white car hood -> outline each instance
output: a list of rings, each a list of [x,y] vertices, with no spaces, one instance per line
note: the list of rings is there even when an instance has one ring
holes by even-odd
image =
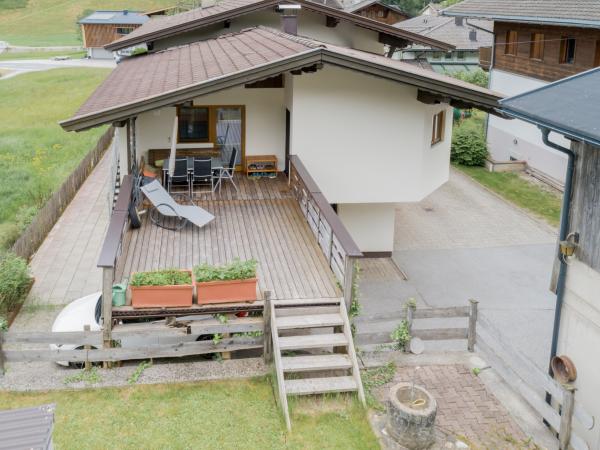
[[[95,315],[95,310],[97,302],[101,295],[101,291],[96,293],[77,299],[68,304],[57,316],[52,326],[52,332],[83,331],[85,325],[90,325],[90,330],[100,330],[101,326],[96,322]]]

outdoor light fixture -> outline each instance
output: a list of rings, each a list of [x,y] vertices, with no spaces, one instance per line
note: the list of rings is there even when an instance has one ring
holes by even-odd
[[[568,234],[565,240],[559,242],[559,248],[562,260],[566,263],[568,258],[574,255],[575,251],[578,246],[579,240],[579,233],[575,232],[571,232],[573,233]]]
[[[301,9],[301,5],[297,4],[282,4],[277,6],[277,10],[283,12],[291,12],[296,11]]]

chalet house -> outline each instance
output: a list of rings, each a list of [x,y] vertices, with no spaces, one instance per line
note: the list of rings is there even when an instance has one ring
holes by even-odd
[[[577,390],[575,398],[592,416],[600,417],[600,406],[597,401],[600,390],[600,361],[597,356],[600,345],[600,306],[597,299],[600,288],[600,185],[600,67],[547,85],[502,101],[502,109],[508,115],[524,121],[540,129],[544,142],[564,154],[568,161],[557,256],[553,280],[553,288],[557,295],[551,356],[564,355],[571,359],[576,369],[576,378],[574,384]],[[600,429],[597,425],[588,430],[576,422],[575,432],[586,440],[588,448],[600,448]],[[557,143],[565,140],[571,144],[567,147]]]
[[[452,45],[414,33],[408,32],[378,21],[342,10],[337,2],[333,7],[331,1],[320,3],[307,0],[297,0],[293,5],[277,0],[223,0],[216,4],[171,16],[153,19],[132,33],[106,46],[106,50],[121,53],[136,46],[145,47],[151,52],[215,37],[220,35],[238,32],[249,27],[260,25],[276,29],[281,28],[290,33],[308,37],[319,41],[381,55],[388,48],[400,48],[411,42],[416,42],[446,51],[452,49]]]
[[[88,57],[95,59],[113,59],[112,53],[104,49],[105,46],[127,35],[150,19],[146,14],[125,10],[112,11],[114,10],[98,10],[77,22],[80,24],[83,38],[83,46],[87,51]]]
[[[492,26],[490,22],[479,20],[471,20],[467,21],[462,18],[454,18],[436,15],[422,15],[393,25],[403,30],[412,32],[451,44],[456,48],[447,52],[414,43],[396,53],[395,57],[405,60],[415,60],[425,58],[435,71],[441,73],[450,73],[477,70],[480,62],[479,48],[491,46],[493,41]]]
[[[438,16],[440,12],[443,8],[439,3],[435,3],[431,2],[423,8],[420,13],[420,15],[433,16]]]
[[[442,11],[445,16],[482,19],[494,21],[494,43],[491,52],[490,88],[507,96],[514,96],[600,65],[600,2],[593,0],[564,1],[556,0],[466,0]],[[564,183],[567,160],[564,154],[546,145],[541,141],[538,130],[533,126],[521,121],[508,121],[492,116],[488,123],[487,137],[491,158],[498,161],[525,160],[532,172],[558,185]],[[565,147],[569,142],[560,138],[559,143]]]
[[[379,0],[364,0],[344,8],[345,11],[366,17],[387,24],[392,25],[410,18],[408,14],[395,5],[385,3]]]

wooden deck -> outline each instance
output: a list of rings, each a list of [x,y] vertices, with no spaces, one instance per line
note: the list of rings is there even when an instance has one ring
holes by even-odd
[[[274,299],[302,299],[340,297],[340,293],[330,269],[294,198],[288,192],[287,178],[280,174],[277,179],[250,180],[241,174],[235,177],[239,187],[239,194],[228,184],[224,186],[220,194],[201,194],[196,197],[195,203],[215,215],[216,219],[209,225],[201,229],[188,225],[180,231],[169,231],[152,224],[147,214],[143,216],[141,229],[128,231],[123,250],[117,265],[116,280],[128,278],[132,272],[171,268],[190,268],[199,263],[223,264],[237,257],[241,259],[256,258],[259,262],[258,274],[260,290],[272,290]]]

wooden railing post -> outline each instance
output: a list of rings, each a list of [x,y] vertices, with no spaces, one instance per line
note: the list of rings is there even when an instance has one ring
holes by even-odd
[[[410,305],[412,304],[407,303],[406,306],[406,318],[408,334],[412,337],[412,328],[413,324],[414,308]],[[405,344],[404,352],[409,352],[410,350],[410,338]]]
[[[112,288],[114,280],[114,267],[104,267],[103,270],[102,304],[103,330],[103,348],[111,348],[112,342]],[[105,364],[106,367],[109,364]]]
[[[272,292],[269,290],[265,290],[264,295],[263,319],[264,325],[263,336],[264,342],[263,355],[265,363],[269,364],[272,360],[273,354],[272,342],[271,327],[271,300]]]
[[[478,311],[478,301],[474,300],[475,299],[470,299],[470,308],[468,330],[467,338],[468,340],[468,352],[474,352],[476,341],[476,326]]]
[[[563,387],[563,397],[561,405],[560,425],[559,434],[559,450],[568,450],[571,437],[572,425],[572,421],[575,403],[575,387],[569,384],[565,384]]]
[[[354,267],[354,258],[346,255],[345,263],[344,278],[343,293],[347,311],[351,311],[353,285],[355,268]]]
[[[89,352],[91,348],[90,344],[86,344],[85,343],[84,348],[86,351],[85,363],[84,367],[87,372],[91,369],[91,364],[89,360]],[[91,330],[91,329],[90,325],[84,325],[84,332],[87,336]]]

